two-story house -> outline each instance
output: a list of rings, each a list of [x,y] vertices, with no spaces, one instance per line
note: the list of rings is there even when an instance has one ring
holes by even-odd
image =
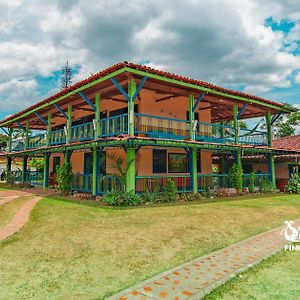
[[[7,154],[7,170],[11,171],[11,162],[14,157],[22,157],[23,163],[22,180],[48,187],[55,179],[57,167],[67,160],[72,163],[73,175],[73,190],[90,192],[96,195],[101,194],[110,189],[119,187],[117,180],[112,174],[111,156],[118,156],[129,162],[126,171],[126,190],[139,192],[165,185],[168,178],[172,178],[180,191],[198,192],[208,187],[217,187],[226,186],[228,182],[224,167],[226,155],[233,154],[237,163],[241,163],[243,155],[264,155],[268,161],[268,171],[258,174],[262,178],[268,178],[275,183],[274,162],[274,155],[289,154],[296,152],[278,150],[272,146],[272,125],[281,113],[289,113],[293,110],[283,104],[240,92],[220,87],[206,82],[185,77],[136,64],[124,62],[110,67],[88,78],[1,121],[0,125],[10,137]],[[262,116],[266,117],[267,131],[239,128],[239,120],[253,118]],[[44,172],[27,172],[27,158],[33,156],[41,156],[45,158]],[[213,172],[212,156],[217,153],[220,157],[220,169],[218,173]],[[14,140],[14,133],[16,129],[23,131],[24,138]]]

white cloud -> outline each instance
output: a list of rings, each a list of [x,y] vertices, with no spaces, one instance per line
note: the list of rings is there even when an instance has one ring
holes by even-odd
[[[148,65],[212,82],[229,86],[245,86],[245,91],[259,94],[270,90],[275,87],[289,87],[291,83],[290,75],[292,71],[300,69],[300,58],[288,52],[296,47],[300,32],[300,25],[296,25],[287,36],[264,26],[265,19],[271,16],[278,20],[285,18],[299,20],[300,2],[294,0],[254,1],[244,0],[188,0],[184,1],[134,0],[130,1],[120,0],[92,0],[87,3],[85,0],[53,1],[32,0],[24,2],[16,0],[12,1],[0,0],[1,19],[0,24],[0,92],[1,110],[10,110],[5,99],[13,99],[14,109],[19,109],[40,98],[34,79],[36,75],[48,76],[54,71],[60,69],[67,59],[74,65],[81,65],[79,72],[73,79],[74,82],[117,62],[125,60],[137,62],[146,60]],[[295,80],[300,83],[299,73]],[[9,88],[14,85],[13,91]]]

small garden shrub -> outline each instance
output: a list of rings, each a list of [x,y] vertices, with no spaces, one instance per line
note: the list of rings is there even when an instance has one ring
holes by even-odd
[[[229,174],[231,182],[231,187],[234,188],[235,188],[240,192],[242,191],[243,179],[243,170],[241,165],[239,164],[234,163],[230,169],[229,172]]]
[[[153,191],[149,190],[143,193],[142,197],[144,202],[147,203],[156,203],[160,201],[161,200],[162,194],[159,188],[157,186]]]
[[[254,172],[252,172],[250,173],[249,184],[249,192],[252,193],[254,192],[255,186],[255,176],[256,176]]]
[[[70,193],[71,189],[73,175],[72,171],[72,167],[71,163],[67,162],[66,162],[62,165],[57,167],[57,181],[59,190],[65,195],[67,195]]]
[[[287,186],[285,188],[286,191],[290,193],[300,194],[300,175],[297,173],[292,173],[290,177]]]
[[[208,188],[207,188],[201,192],[201,194],[204,198],[208,199],[210,198],[214,198],[215,196],[215,191]]]
[[[106,193],[103,199],[103,201],[109,205],[114,206],[135,206],[140,204],[141,203],[141,199],[139,195],[135,194],[133,191],[127,192],[121,192],[116,190],[112,190],[112,191]]]
[[[172,179],[168,179],[167,182],[166,186],[163,187],[162,196],[162,201],[167,202],[172,202],[178,200],[178,191],[176,187],[175,183]]]
[[[203,199],[203,196],[199,193],[194,193],[196,194],[190,193],[182,193],[179,195],[179,199],[182,201],[190,202],[194,201],[198,201]]]
[[[260,192],[263,193],[271,193],[276,191],[276,188],[271,181],[267,179],[262,179],[264,180],[261,180],[259,187]]]

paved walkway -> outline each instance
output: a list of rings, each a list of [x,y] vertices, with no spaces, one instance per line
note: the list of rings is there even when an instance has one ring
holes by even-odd
[[[199,299],[211,291],[218,286],[221,285],[239,273],[247,269],[260,262],[264,259],[283,249],[283,246],[288,243],[280,235],[281,227],[273,230],[266,232],[210,254],[196,259],[178,267],[170,270],[143,282],[116,295],[109,299],[130,300],[135,299],[172,299],[176,300],[185,299]],[[300,219],[295,224],[296,229],[300,224]]]
[[[42,198],[38,196],[33,197],[35,198],[29,200],[25,202],[22,206],[16,213],[11,221],[7,225],[0,229],[0,241],[4,240],[5,239],[20,230],[28,221],[30,213],[39,200],[43,199]],[[14,196],[16,196],[20,197],[21,196],[30,196],[31,194],[20,191],[17,191],[9,190],[7,191],[0,191],[0,198],[7,197],[7,201],[4,203],[6,203],[13,200],[18,198]],[[2,200],[0,204],[1,205],[5,204],[2,202],[6,200]]]

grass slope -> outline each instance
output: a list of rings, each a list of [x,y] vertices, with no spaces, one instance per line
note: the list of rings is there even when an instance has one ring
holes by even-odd
[[[279,300],[285,299],[292,300],[296,300],[300,299],[300,283],[299,279],[300,257],[300,252],[283,252],[277,254],[251,269],[238,276],[222,286],[218,288],[205,298],[205,300],[226,300],[239,299],[244,300],[253,299],[268,300],[266,299]]]
[[[17,234],[0,244],[0,299],[102,299],[120,290],[184,262],[242,240],[259,233],[281,225],[285,219],[295,219],[300,217],[300,196],[284,195],[281,196],[243,200],[231,200],[219,202],[178,206],[140,207],[129,209],[114,209],[94,207],[59,201],[54,199],[43,199],[32,212],[30,222]]]

